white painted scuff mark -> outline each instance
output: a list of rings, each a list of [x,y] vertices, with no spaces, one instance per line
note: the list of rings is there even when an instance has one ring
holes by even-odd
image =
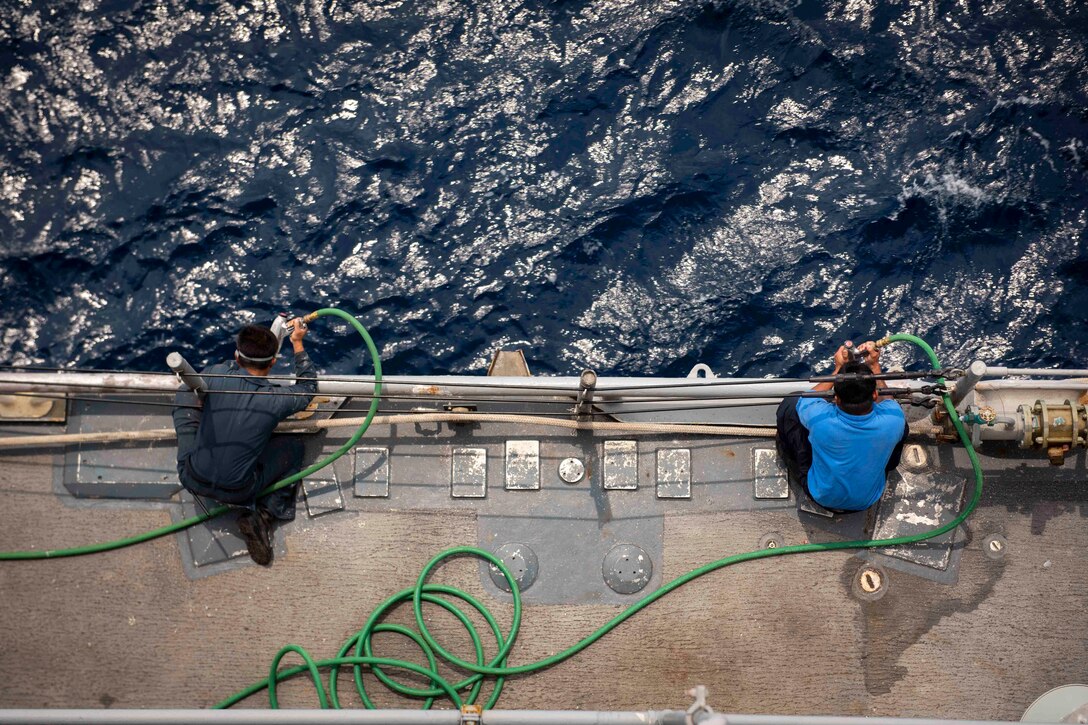
[[[930,526],[937,526],[939,522],[938,519],[919,515],[911,512],[910,512],[896,514],[896,519],[901,522],[916,525],[920,524]]]

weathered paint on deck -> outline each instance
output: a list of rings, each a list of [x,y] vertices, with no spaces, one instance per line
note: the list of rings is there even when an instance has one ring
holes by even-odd
[[[1088,667],[1088,620],[1083,611],[1088,587],[1088,495],[1083,454],[1054,476],[1046,468],[993,477],[961,551],[954,582],[945,583],[890,569],[888,594],[868,603],[851,596],[852,580],[863,560],[839,551],[758,561],[710,574],[657,603],[578,656],[544,672],[510,680],[500,705],[513,708],[643,709],[687,706],[686,688],[705,683],[716,708],[728,711],[1016,719],[1036,696],[1057,685],[1084,680]],[[413,583],[421,567],[437,552],[454,544],[477,544],[475,513],[467,507],[458,510],[348,511],[300,522],[287,534],[287,552],[269,569],[250,567],[193,581],[184,575],[176,535],[113,553],[64,560],[0,563],[0,679],[0,707],[205,707],[265,676],[272,656],[285,643],[301,644],[318,657],[330,657],[386,596]],[[0,549],[75,546],[167,524],[168,511],[122,510],[62,501],[53,491],[53,456],[4,455],[0,478],[4,504]],[[666,581],[705,561],[753,548],[767,532],[779,532],[788,544],[819,536],[820,522],[789,509],[665,514],[663,576]],[[511,662],[518,664],[554,653],[589,633],[620,610],[614,605],[530,605]],[[442,568],[439,579],[486,596],[476,565],[458,561]],[[303,679],[282,688],[286,706],[314,706],[316,701]],[[990,533],[1002,533],[1010,544],[1003,560],[987,556],[980,543]],[[444,642],[465,647],[468,639],[439,614],[433,628]],[[397,638],[379,637],[383,653],[419,657]],[[492,598],[493,612],[508,623],[510,607]],[[402,701],[375,688],[378,704],[394,705]],[[262,695],[245,704],[264,707]]]

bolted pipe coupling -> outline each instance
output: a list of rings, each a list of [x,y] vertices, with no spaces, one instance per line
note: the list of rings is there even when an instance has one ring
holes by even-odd
[[[1024,419],[1023,434],[1020,445],[1023,448],[1045,449],[1052,465],[1063,465],[1066,453],[1071,449],[1088,447],[1088,406],[1067,400],[1060,404],[1048,403],[1042,400],[1038,400],[1031,406],[1020,405],[1016,411]]]

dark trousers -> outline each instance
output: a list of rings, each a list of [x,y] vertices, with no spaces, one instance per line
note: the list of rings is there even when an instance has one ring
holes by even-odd
[[[808,488],[807,475],[812,463],[812,449],[809,439],[809,432],[801,423],[796,408],[799,397],[785,397],[776,411],[776,448],[786,464],[789,476],[811,496]]]
[[[270,485],[302,469],[304,454],[304,443],[296,436],[274,436],[258,458],[244,485],[238,488],[226,489],[218,487],[212,482],[200,480],[194,476],[188,465],[188,458],[195,447],[199,422],[199,412],[191,411],[194,415],[184,423],[176,426],[178,441],[178,474],[180,483],[193,495],[209,498],[220,503],[244,507],[253,510],[264,510],[280,521],[292,521],[295,516],[295,504],[299,483],[294,483],[264,497],[258,497],[261,492]]]
[[[809,432],[801,422],[796,408],[799,398],[795,396],[782,399],[776,413],[776,446],[780,455],[786,462],[790,477],[795,481],[813,498],[808,486],[807,476],[812,463],[812,449],[809,439]],[[888,474],[899,465],[905,440],[910,428],[905,422],[903,438],[894,447],[885,470]]]

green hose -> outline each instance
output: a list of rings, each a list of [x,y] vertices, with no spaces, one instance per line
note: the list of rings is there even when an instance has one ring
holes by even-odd
[[[356,318],[336,308],[324,308],[308,315],[308,319],[331,315],[343,318],[363,337],[371,357],[375,373],[374,392],[368,413],[363,422],[348,441],[330,456],[301,471],[272,484],[259,495],[263,496],[292,484],[327,466],[350,450],[367,430],[378,409],[381,386],[381,365],[378,351],[368,332]],[[164,536],[187,528],[220,515],[229,510],[230,506],[220,505],[202,514],[159,528],[126,538],[74,548],[37,551],[0,552],[0,560],[22,560],[45,559],[78,556],[118,549]]]
[[[336,658],[316,662],[300,647],[289,645],[280,650],[273,662],[269,677],[250,686],[218,704],[217,708],[228,707],[265,688],[269,689],[271,707],[277,707],[275,688],[277,683],[301,673],[309,672],[322,707],[340,708],[336,687],[340,667],[351,666],[355,669],[356,688],[366,708],[375,707],[364,689],[359,666],[370,665],[383,683],[400,694],[427,699],[424,706],[429,708],[434,697],[447,696],[459,708],[463,702],[450,691],[473,687],[465,701],[474,704],[485,676],[496,677],[495,687],[484,709],[493,707],[499,696],[505,677],[537,671],[554,665],[582,651],[638,612],[672,591],[708,573],[745,561],[793,554],[914,544],[952,531],[962,524],[979,504],[983,486],[983,475],[977,455],[948,395],[943,394],[943,403],[969,455],[975,476],[975,491],[963,511],[951,522],[925,533],[877,540],[865,540],[798,545],[753,551],[726,557],[694,569],[663,586],[611,619],[590,635],[561,652],[535,662],[507,667],[505,661],[517,636],[522,614],[521,600],[516,582],[501,560],[489,552],[473,547],[456,547],[438,554],[423,568],[414,588],[402,591],[383,602],[368,619],[363,628],[347,641]],[[468,556],[482,559],[497,567],[509,583],[513,596],[513,618],[509,633],[503,636],[495,620],[480,602],[466,593],[451,587],[426,583],[427,575],[444,560],[456,556]],[[468,630],[476,651],[476,662],[460,659],[441,646],[427,628],[422,611],[422,602],[437,604],[455,615]],[[410,662],[372,657],[371,636],[380,631],[394,631],[410,638],[422,649],[430,664],[429,670]],[[439,598],[437,594],[453,596],[469,604],[485,617],[497,643],[498,653],[485,665],[478,634],[466,615],[453,604]],[[436,687],[426,689],[410,688],[392,680],[379,669],[385,666],[393,666],[425,674]],[[411,602],[419,633],[394,625],[380,624],[379,619],[395,605]],[[434,663],[435,652],[451,663],[476,674],[458,683],[450,683],[438,675]],[[920,338],[907,334],[895,334],[879,342],[880,347],[892,342],[907,341],[919,346],[928,357],[934,370],[942,368],[932,348]],[[301,655],[307,664],[279,671],[278,666],[283,657],[292,652]],[[317,675],[318,667],[330,667],[329,688],[327,693]],[[938,377],[938,383],[944,386],[945,380]]]

